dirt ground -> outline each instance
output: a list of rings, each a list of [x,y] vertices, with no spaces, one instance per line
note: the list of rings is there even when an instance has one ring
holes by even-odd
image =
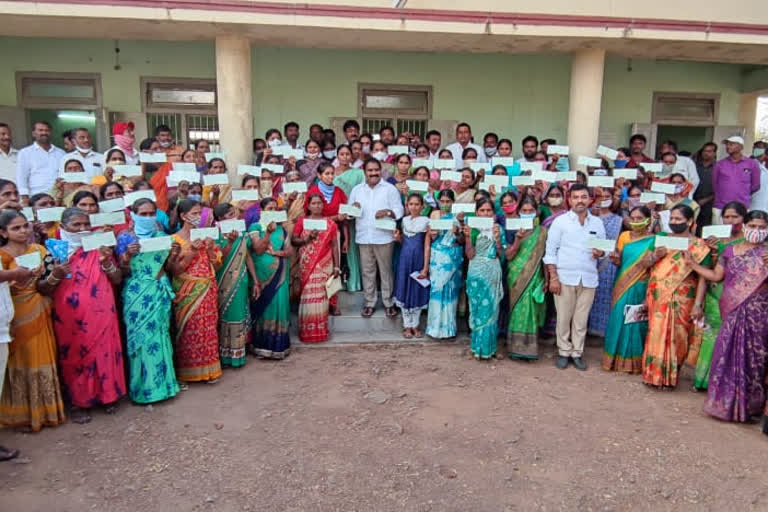
[[[97,413],[89,426],[69,424],[34,435],[0,431],[0,443],[23,449],[20,461],[0,463],[0,511],[337,511],[718,510],[768,510],[768,440],[756,426],[718,423],[701,412],[704,395],[691,392],[690,371],[675,392],[647,390],[638,377],[604,373],[599,367],[599,348],[588,349],[589,372],[556,370],[550,353],[535,364],[511,361],[476,362],[458,345],[321,347],[296,351],[284,362],[250,360],[243,369],[227,371],[218,385],[195,385],[172,401],[149,408],[124,403],[115,417]]]

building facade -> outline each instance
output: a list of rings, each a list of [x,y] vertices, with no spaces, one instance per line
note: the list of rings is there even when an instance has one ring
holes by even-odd
[[[751,141],[758,97],[768,91],[768,16],[756,1],[704,6],[694,1],[663,2],[553,1],[544,6],[505,1],[413,1],[369,0],[328,3],[309,1],[301,4],[239,0],[179,0],[166,2],[85,0],[40,2],[0,1],[3,65],[0,69],[0,119],[12,125],[17,147],[28,141],[31,122],[42,118],[54,124],[54,134],[81,124],[93,129],[99,150],[109,146],[110,123],[133,119],[139,139],[159,124],[170,124],[183,143],[205,137],[221,147],[232,164],[250,162],[252,139],[291,120],[300,123],[302,140],[313,122],[339,129],[344,118],[357,118],[369,130],[386,123],[418,133],[437,127],[449,144],[456,122],[469,121],[477,138],[489,130],[511,138],[519,155],[519,141],[529,133],[570,144],[572,155],[592,155],[597,144],[624,146],[632,130],[646,133],[651,143],[672,137],[685,149],[695,151],[703,142],[739,132]]]

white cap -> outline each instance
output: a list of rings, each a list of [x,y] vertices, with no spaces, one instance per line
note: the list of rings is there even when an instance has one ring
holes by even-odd
[[[740,136],[738,136],[734,135],[727,138],[727,139],[723,140],[723,144],[724,143],[728,142],[737,143],[741,145],[744,146],[744,139]]]

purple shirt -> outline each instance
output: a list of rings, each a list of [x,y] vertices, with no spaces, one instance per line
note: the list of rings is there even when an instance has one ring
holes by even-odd
[[[713,207],[721,210],[729,201],[738,201],[748,207],[750,203],[750,195],[760,190],[760,170],[756,160],[742,156],[741,161],[735,162],[728,157],[716,162],[712,174],[712,184],[715,197]]]

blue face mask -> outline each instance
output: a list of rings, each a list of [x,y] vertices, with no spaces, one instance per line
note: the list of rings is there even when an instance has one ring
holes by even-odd
[[[557,160],[555,167],[556,171],[562,172],[566,172],[569,171],[570,167],[569,166],[569,162],[568,158],[562,157]]]
[[[157,231],[157,217],[153,216],[149,217],[139,216],[132,212],[130,213],[134,224],[134,232],[138,238],[148,238],[154,236]]]
[[[519,217],[522,219],[531,219],[536,218],[537,214],[535,213],[520,213]]]
[[[202,196],[199,194],[188,194],[187,198],[190,199],[200,202],[202,201]]]
[[[620,169],[625,168],[628,162],[628,160],[615,160],[614,163],[614,167]]]

